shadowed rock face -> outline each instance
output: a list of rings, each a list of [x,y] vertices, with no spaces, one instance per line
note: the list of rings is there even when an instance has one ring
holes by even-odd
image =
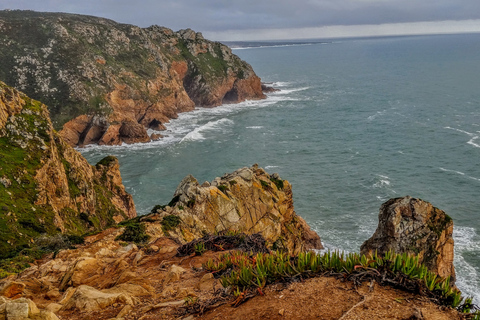
[[[179,216],[182,222],[173,230],[168,233],[186,243],[207,234],[234,232],[244,232],[248,234],[261,233],[265,239],[269,248],[285,249],[291,254],[297,254],[302,251],[323,248],[319,237],[294,210],[292,195],[292,187],[288,181],[280,179],[278,174],[270,175],[255,165],[250,168],[243,168],[207,183],[200,185],[194,177],[188,176],[182,180],[175,193],[170,207],[158,211],[156,215],[148,217],[152,219],[163,219],[169,215]]]
[[[377,250],[380,255],[390,250],[392,250],[398,253],[405,253],[418,254],[420,258],[420,262],[423,263],[432,271],[443,277],[452,276],[453,281],[455,278],[455,272],[453,264],[454,252],[454,241],[452,237],[453,229],[453,221],[445,212],[420,199],[408,197],[391,199],[383,204],[380,209],[379,218],[379,224],[373,236],[361,245],[361,253],[364,254]]]
[[[95,143],[112,145],[151,141],[146,129],[162,130],[169,119],[176,118],[179,113],[193,110],[195,106],[204,107],[214,107],[224,103],[235,103],[248,99],[258,99],[265,98],[260,81],[249,64],[240,59],[227,47],[219,43],[205,40],[202,35],[189,29],[176,32],[159,26],[141,28],[95,17],[60,13],[44,13],[17,11],[0,11],[0,79],[49,106],[55,128],[64,128],[59,132],[70,145],[85,145]],[[139,124],[133,131],[133,123]],[[122,129],[126,124],[129,129]]]
[[[136,217],[136,212],[131,195],[126,193],[120,175],[118,160],[114,157],[108,157],[102,160],[95,166],[91,166],[82,155],[69,146],[53,129],[47,108],[44,104],[29,98],[22,93],[0,82],[0,253],[4,254],[15,247],[32,242],[34,238],[41,234],[65,233],[82,234],[88,231],[100,230],[128,218]]]

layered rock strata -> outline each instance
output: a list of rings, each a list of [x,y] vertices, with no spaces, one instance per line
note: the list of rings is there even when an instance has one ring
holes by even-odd
[[[283,180],[276,174],[271,175],[255,165],[250,168],[245,167],[219,178],[214,179],[211,183],[207,182],[200,185],[196,179],[190,175],[183,179],[175,192],[173,199],[169,206],[157,210],[156,214],[146,217],[149,221],[154,220],[162,221],[172,215],[180,218],[180,223],[167,233],[183,242],[187,242],[207,234],[237,233],[242,232],[248,234],[261,233],[267,242],[267,246],[273,249],[283,249],[293,254],[312,249],[323,249],[320,238],[293,209],[292,186],[287,180]],[[151,226],[148,230],[154,230]]]
[[[361,247],[361,253],[364,254],[376,251],[381,255],[390,250],[399,253],[407,253],[419,255],[420,262],[426,265],[430,271],[434,272],[443,277],[451,276],[453,284],[455,277],[455,271],[453,263],[454,254],[453,225],[453,221],[445,212],[422,200],[408,197],[391,199],[381,205],[379,216],[379,223],[377,229],[371,238],[364,242]]]
[[[69,146],[54,130],[49,117],[49,113],[45,105],[0,82],[0,253],[3,254],[18,246],[32,243],[39,234],[52,234],[60,232],[75,234],[82,234],[88,231],[100,230],[128,218],[136,217],[136,213],[132,198],[125,190],[120,174],[118,160],[112,156],[102,160],[95,166],[91,166],[82,155]]]
[[[227,46],[204,39],[202,35],[189,29],[176,32],[159,26],[141,28],[95,17],[58,13],[43,13],[16,10],[12,11],[0,11],[0,55],[2,59],[0,66],[0,79],[48,105],[56,129],[64,128],[59,132],[70,145],[85,145],[93,143],[112,145],[151,141],[146,129],[163,130],[164,124],[182,112],[193,110],[195,106],[202,107],[213,107],[225,103],[235,103],[248,99],[264,99],[261,82],[250,65],[237,57]]]

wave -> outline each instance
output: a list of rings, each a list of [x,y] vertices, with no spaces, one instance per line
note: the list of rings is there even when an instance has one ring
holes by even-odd
[[[90,154],[117,153],[121,157],[121,151],[128,149],[132,151],[137,150],[156,149],[189,140],[202,140],[204,137],[201,131],[200,127],[206,123],[218,121],[226,118],[232,115],[237,114],[246,110],[252,110],[269,107],[285,101],[296,101],[299,100],[288,96],[289,93],[308,89],[308,87],[297,88],[284,90],[268,94],[266,99],[260,100],[248,100],[234,104],[226,104],[213,108],[197,108],[189,112],[180,113],[177,119],[171,119],[169,123],[165,123],[166,131],[156,132],[162,134],[164,138],[146,143],[125,144],[114,146],[109,146],[89,145],[81,148],[76,149],[85,155]],[[277,81],[271,84],[276,87],[289,87],[293,83]],[[150,135],[155,131],[149,130]]]
[[[211,121],[201,126],[196,128],[183,137],[180,142],[189,141],[191,141],[204,140],[205,138],[202,133],[206,131],[216,131],[220,130],[223,131],[227,125],[230,126],[234,124],[235,123],[231,120],[226,118],[225,118],[220,119],[215,121]]]
[[[248,126],[244,128],[251,129],[261,129],[265,127],[262,126]]]
[[[265,168],[266,170],[275,168],[279,168],[281,166],[272,166],[274,165],[270,166],[266,165],[268,166],[265,166]]]
[[[464,256],[469,256],[473,255],[475,256],[480,249],[480,245],[478,237],[474,228],[468,227],[455,226],[453,232],[453,236],[455,244],[455,248],[454,263],[456,270],[457,277],[456,284],[462,292],[464,296],[473,296],[475,304],[480,302],[480,293],[479,289],[480,285],[479,280],[479,271],[465,259]]]
[[[476,143],[475,141],[480,138],[480,136],[477,134],[480,132],[474,133],[469,132],[460,129],[449,127],[448,126],[443,128],[452,130],[466,134],[472,138],[466,143],[468,144],[474,146],[472,147],[480,148],[480,144]]]
[[[480,181],[480,179],[478,178],[473,177],[465,174],[464,172],[448,169],[442,168],[444,167],[439,167],[439,169],[445,172],[449,172],[454,173],[459,175],[464,176],[468,178],[476,181]]]
[[[270,94],[271,96],[280,95],[284,95],[300,91],[302,91],[310,89],[310,87],[302,87],[300,88],[286,89],[282,89],[278,91],[274,92]]]

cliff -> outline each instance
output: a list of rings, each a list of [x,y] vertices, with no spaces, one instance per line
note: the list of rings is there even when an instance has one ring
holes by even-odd
[[[126,219],[135,217],[136,213],[132,198],[125,190],[120,176],[118,159],[111,157],[107,157],[94,166],[89,165],[87,161],[64,141],[53,128],[47,108],[44,104],[31,99],[22,93],[0,82],[0,257],[16,247],[33,243],[35,238],[42,234],[54,234],[60,232],[74,234],[82,234],[88,231],[97,231]]]
[[[190,175],[184,178],[175,191],[173,199],[168,206],[162,206],[151,214],[139,220],[157,221],[165,226],[167,220],[175,217],[180,221],[163,232],[178,239],[182,242],[188,242],[209,234],[245,233],[249,234],[260,233],[265,240],[268,248],[276,250],[284,250],[293,255],[312,249],[323,249],[320,238],[294,210],[291,185],[287,180],[283,180],[276,174],[271,175],[256,165],[249,168],[241,168],[232,173],[214,179],[211,183],[207,182],[200,185],[196,179]]]
[[[151,141],[146,129],[163,130],[164,124],[182,112],[193,110],[195,106],[212,107],[225,103],[234,103],[249,99],[265,98],[260,81],[249,64],[241,60],[222,44],[205,40],[202,35],[189,29],[176,32],[159,26],[141,28],[95,17],[60,13],[43,13],[16,10],[12,11],[0,11],[0,79],[49,106],[55,128],[61,129],[60,134],[71,145],[84,145],[93,143],[113,145],[118,144]]]

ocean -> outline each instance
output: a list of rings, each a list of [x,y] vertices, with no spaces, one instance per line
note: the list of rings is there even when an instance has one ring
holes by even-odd
[[[243,44],[233,52],[251,64],[263,81],[280,90],[269,94],[266,100],[253,101],[184,113],[168,124],[164,139],[153,143],[106,147],[92,146],[78,150],[93,164],[106,155],[116,155],[120,160],[122,177],[127,190],[132,194],[139,214],[146,214],[157,204],[165,204],[170,201],[179,182],[188,174],[194,175],[201,183],[243,167],[257,163],[271,173],[277,172],[292,183],[295,209],[320,236],[326,248],[358,252],[361,244],[372,235],[377,226],[379,206],[390,198],[408,195],[422,199],[447,212],[454,219],[455,261],[458,287],[468,296],[473,296],[476,303],[480,301],[480,34],[396,37],[280,43]]]

